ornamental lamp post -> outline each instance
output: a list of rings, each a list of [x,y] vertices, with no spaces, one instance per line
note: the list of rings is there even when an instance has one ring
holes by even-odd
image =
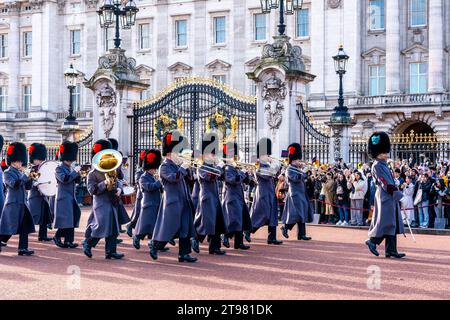
[[[65,83],[70,92],[69,99],[69,114],[66,118],[67,121],[64,123],[67,125],[77,125],[76,118],[73,113],[74,112],[73,107],[73,92],[76,87],[77,81],[79,75],[78,71],[74,68],[72,64],[71,64],[69,68],[64,72],[64,75]]]
[[[129,0],[124,6],[122,0],[104,0],[103,4],[97,12],[99,19],[100,26],[103,28],[110,28],[115,26],[115,33],[114,44],[116,49],[119,49],[121,44],[120,33],[120,28],[125,29],[131,29],[131,27],[135,25],[136,19],[136,15],[139,10],[134,0]]]
[[[295,11],[301,10],[303,5],[303,0],[260,0],[261,4],[261,11],[264,15],[270,13],[272,9],[279,9],[280,14],[279,21],[278,30],[279,36],[284,36],[286,30],[285,19],[285,15],[293,15]]]
[[[351,122],[351,117],[348,111],[348,107],[344,105],[343,75],[346,74],[346,69],[347,63],[350,57],[346,54],[342,45],[339,48],[337,55],[333,56],[333,59],[335,63],[335,70],[339,77],[339,91],[338,106],[335,107],[334,112],[331,117],[331,122]]]

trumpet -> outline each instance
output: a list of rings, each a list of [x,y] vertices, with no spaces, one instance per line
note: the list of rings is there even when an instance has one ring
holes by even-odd
[[[37,171],[33,169],[33,165],[29,164],[28,167],[22,167],[20,171],[24,174],[30,179],[34,181],[36,181],[39,179],[40,175],[41,174]]]
[[[289,166],[289,159],[287,158],[283,159],[277,158],[270,156],[269,155],[269,159],[273,160],[271,161],[275,161],[279,162],[280,166],[285,168]]]
[[[259,166],[256,162],[255,164],[242,162],[237,161],[235,162],[234,163],[235,167],[250,170],[254,170],[258,169]]]

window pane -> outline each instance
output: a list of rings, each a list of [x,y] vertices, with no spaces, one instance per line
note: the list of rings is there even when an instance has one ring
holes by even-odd
[[[187,21],[185,20],[177,20],[176,23],[176,44],[178,47],[187,45]]]
[[[371,30],[375,30],[384,29],[385,27],[385,5],[384,0],[371,0],[369,4],[370,19],[370,28]]]
[[[419,93],[426,93],[428,88],[427,81],[427,76],[425,75],[423,75],[419,77]]]
[[[215,40],[215,43],[225,43],[226,35],[226,28],[225,17],[218,17],[214,18]]]
[[[305,37],[309,36],[309,9],[303,9],[297,12],[297,36],[300,37]]]
[[[411,26],[421,26],[426,25],[426,20],[427,20],[426,16],[427,12],[426,7],[427,9],[427,0],[410,0],[410,10],[411,22]]]
[[[266,38],[266,15],[264,14],[256,14],[254,20],[255,18],[255,30],[254,32],[255,36],[255,40],[265,40]]]
[[[146,49],[150,48],[150,25],[148,24],[142,24],[139,26],[140,34],[139,33],[140,41],[140,45],[139,43],[140,49]]]

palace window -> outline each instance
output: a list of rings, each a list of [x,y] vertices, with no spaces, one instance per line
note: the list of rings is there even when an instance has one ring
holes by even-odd
[[[427,63],[411,63],[410,66],[410,94],[426,93],[428,88],[428,67]]]
[[[217,44],[222,44],[226,43],[226,17],[222,16],[220,17],[214,17],[213,22],[214,20],[214,43]]]
[[[27,112],[29,111],[31,106],[32,92],[32,86],[30,85],[24,85],[22,89],[22,111]]]
[[[106,28],[105,31],[105,36],[104,41],[105,39],[104,45],[105,47],[105,51],[109,51],[109,50],[114,48],[114,40],[115,34],[114,36],[115,30],[112,28]]]
[[[142,91],[141,91],[140,95],[140,99],[141,101],[144,100],[149,99],[152,95],[151,89],[149,86],[146,90]]]
[[[23,56],[26,57],[31,57],[32,55],[32,32],[24,32],[23,35]]]
[[[296,27],[296,33],[297,37],[308,37],[309,35],[309,9],[302,9],[297,12]]]
[[[139,49],[142,50],[150,49],[150,24],[148,23],[144,23],[146,24],[139,24]]]
[[[6,110],[7,106],[7,87],[5,86],[1,86],[0,89],[0,112],[4,112]]]
[[[370,30],[383,30],[385,27],[385,1],[383,0],[370,0],[369,5],[369,22]]]
[[[175,25],[175,35],[176,47],[186,47],[187,45],[187,20],[176,20]]]
[[[370,90],[369,94],[372,96],[377,96],[384,95],[385,93],[386,76],[385,75],[385,66],[370,66],[369,68],[370,86]]]
[[[81,85],[79,84],[77,84],[74,89],[72,93],[72,104],[74,111],[78,111],[80,110],[81,102]]]
[[[8,44],[7,42],[8,38],[7,34],[0,34],[0,58],[6,58],[7,56],[7,52]]]
[[[79,30],[72,30],[71,32],[70,30],[71,44],[71,55],[77,55],[81,53],[81,31]]]
[[[254,40],[257,41],[261,41],[266,40],[266,15],[264,14],[255,14],[254,17]]]
[[[226,84],[226,75],[213,75],[212,78],[216,81],[222,84]]]
[[[426,26],[427,24],[427,0],[410,0],[410,26],[413,27],[417,27]]]

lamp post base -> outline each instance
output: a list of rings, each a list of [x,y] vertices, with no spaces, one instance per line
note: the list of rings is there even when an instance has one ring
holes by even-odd
[[[79,140],[80,135],[83,130],[80,129],[78,122],[66,120],[58,131],[62,136],[62,141],[67,140],[73,142],[75,142]]]
[[[353,120],[348,112],[347,107],[336,107],[334,112],[331,116],[330,121],[326,123],[332,130],[332,142],[330,150],[330,158],[336,160],[343,159],[347,163],[349,162],[350,140],[351,140],[350,131],[351,128],[356,125],[356,121]]]

